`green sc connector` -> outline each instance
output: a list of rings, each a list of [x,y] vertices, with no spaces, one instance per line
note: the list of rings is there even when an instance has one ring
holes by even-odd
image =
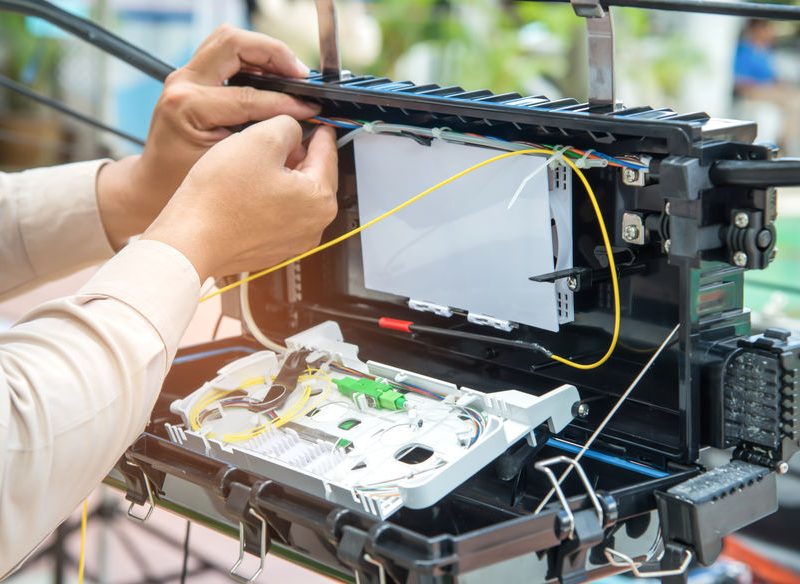
[[[406,400],[405,396],[390,386],[389,385],[365,378],[357,379],[349,377],[333,380],[337,386],[340,392],[345,396],[353,399],[356,394],[361,394],[365,396],[371,406],[377,409],[394,410],[401,410],[405,408]]]

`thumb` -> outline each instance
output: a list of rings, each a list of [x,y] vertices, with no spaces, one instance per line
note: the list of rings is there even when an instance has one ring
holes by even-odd
[[[260,152],[266,151],[266,158],[264,162],[268,164],[276,162],[282,166],[286,165],[287,160],[293,152],[297,151],[302,144],[302,130],[300,124],[288,115],[281,115],[271,119],[252,125],[241,132],[240,136],[248,141],[252,141],[252,145]]]

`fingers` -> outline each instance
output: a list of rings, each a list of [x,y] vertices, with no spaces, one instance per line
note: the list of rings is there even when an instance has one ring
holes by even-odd
[[[337,192],[338,184],[338,154],[336,146],[336,135],[333,129],[329,127],[320,127],[313,135],[307,147],[307,153],[305,159],[297,165],[296,170],[307,176],[319,185],[323,193],[333,195]]]
[[[309,72],[308,68],[300,62],[286,44],[263,34],[237,29],[228,25],[223,25],[214,32],[199,48],[185,68],[196,82],[212,85],[220,85],[243,68],[254,68],[261,71],[289,77],[306,77]]]
[[[302,147],[302,129],[298,122],[289,116],[282,115],[249,127],[241,133],[241,137],[247,139],[256,138],[258,146],[266,149],[270,152],[264,157],[264,164],[278,163],[283,167],[291,155]]]
[[[186,111],[190,113],[191,119],[198,129],[209,130],[214,128],[232,126],[252,121],[260,121],[279,115],[287,115],[299,120],[310,118],[318,114],[320,109],[317,105],[280,93],[261,90],[250,87],[218,87],[194,86],[192,91],[186,94]]]

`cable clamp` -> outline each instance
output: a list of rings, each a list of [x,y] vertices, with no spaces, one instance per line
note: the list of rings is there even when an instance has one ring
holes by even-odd
[[[147,512],[143,515],[136,514],[133,511],[136,506],[136,502],[131,502],[127,512],[129,518],[140,523],[145,523],[151,515],[155,507],[154,498],[149,478],[142,468],[137,464],[129,460],[129,464],[136,467],[141,471],[148,498],[147,502],[149,506]]]
[[[571,466],[577,473],[596,512],[599,522],[602,526],[604,514],[601,504],[585,472],[579,462],[576,460],[563,455],[540,461],[535,464],[536,469],[546,474],[553,486],[553,489],[561,505],[567,516],[568,534],[568,539],[573,539],[575,530],[575,519],[566,497],[561,487],[561,482],[555,475],[550,467],[559,464],[565,464]]]
[[[603,168],[608,166],[608,160],[601,158],[597,158],[591,159],[590,157],[595,153],[595,149],[588,149],[582,157],[574,161],[575,166],[581,169],[595,168],[598,167]]]
[[[431,136],[435,139],[446,141],[453,139],[445,134],[452,134],[453,130],[448,127],[436,127],[431,129]]]
[[[251,584],[260,576],[264,569],[267,552],[267,541],[268,527],[265,519],[251,508],[247,509],[251,515],[258,519],[261,525],[260,533],[259,564],[257,569],[249,578],[238,573],[238,569],[243,564],[245,553],[245,527],[243,521],[239,521],[239,552],[238,559],[229,572],[230,577],[234,580],[242,584]]]
[[[611,548],[605,548],[604,554],[609,564],[614,567],[629,569],[637,578],[664,578],[683,575],[688,569],[693,559],[693,552],[689,549],[685,547],[683,558],[680,565],[675,569],[651,571],[641,571],[640,568],[644,563],[635,561],[629,556]]]

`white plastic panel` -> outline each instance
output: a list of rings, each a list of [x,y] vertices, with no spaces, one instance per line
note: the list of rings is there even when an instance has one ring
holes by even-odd
[[[558,269],[572,267],[571,232],[571,172],[559,168],[558,180],[551,180],[545,168],[530,180],[510,211],[506,206],[523,180],[547,160],[544,156],[517,156],[484,167],[435,192],[361,233],[366,288],[557,332],[560,323],[572,320],[571,293],[555,284],[530,282],[529,277],[555,271],[552,218],[558,231]],[[430,147],[405,137],[361,134],[354,141],[360,216],[362,224],[418,193],[472,165],[495,156],[500,151],[434,140]]]

